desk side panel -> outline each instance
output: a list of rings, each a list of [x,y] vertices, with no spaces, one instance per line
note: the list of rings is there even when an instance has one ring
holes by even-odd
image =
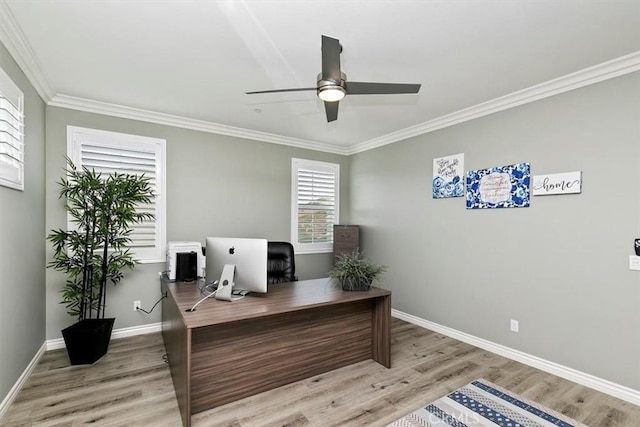
[[[318,374],[372,358],[372,321],[375,301],[367,300],[295,312],[253,320],[248,320],[193,330],[191,395],[192,409],[195,413]]]
[[[372,320],[372,351],[374,360],[387,368],[391,368],[391,295],[387,295],[376,298]]]
[[[170,369],[179,408],[182,418],[184,427],[189,427],[191,423],[190,398],[190,364],[191,332],[185,325],[178,307],[175,301],[173,293],[169,291],[168,286],[164,282],[162,285],[163,292],[167,292],[167,298],[163,299],[162,310],[162,334],[166,352],[169,360]]]

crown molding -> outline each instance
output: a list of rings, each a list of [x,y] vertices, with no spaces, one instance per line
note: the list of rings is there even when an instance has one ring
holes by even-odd
[[[640,51],[555,79],[480,104],[416,125],[376,138],[354,145],[348,149],[348,155],[354,154],[404,140],[488,115],[580,88],[640,70]]]
[[[55,96],[48,102],[49,106],[65,108],[87,112],[164,125],[235,137],[240,138],[283,145],[312,150],[344,155],[348,154],[346,148],[319,142],[294,138],[263,132],[219,124],[211,122],[162,113],[114,104],[60,94]]]
[[[261,132],[177,116],[65,95],[55,95],[49,105],[178,127],[254,140],[343,155],[350,155],[387,145],[512,108],[533,102],[640,70],[640,51],[515,92],[444,116],[348,147],[344,147]]]
[[[4,45],[45,103],[52,99],[54,93],[36,56],[21,30],[8,6],[4,0],[0,0],[0,40]]]

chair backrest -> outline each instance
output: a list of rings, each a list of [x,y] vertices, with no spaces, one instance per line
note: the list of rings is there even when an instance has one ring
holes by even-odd
[[[294,249],[292,244],[288,242],[284,242],[268,241],[268,248],[267,273],[267,280],[268,284],[272,284],[293,281],[297,280],[295,273],[295,266]]]

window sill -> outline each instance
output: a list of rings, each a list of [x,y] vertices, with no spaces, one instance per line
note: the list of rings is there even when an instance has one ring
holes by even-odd
[[[295,252],[295,255],[320,254],[327,253],[333,253],[333,249],[298,249],[294,248]]]
[[[166,259],[137,259],[136,261],[141,264],[164,263],[166,263]]]

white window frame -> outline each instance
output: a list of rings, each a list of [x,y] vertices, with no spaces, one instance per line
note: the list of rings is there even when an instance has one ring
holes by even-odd
[[[22,92],[19,88],[0,67],[0,134],[0,180],[0,185],[22,191],[24,191],[24,159],[25,155],[24,144],[24,96]]]
[[[78,168],[82,168],[82,144],[107,147],[112,150],[118,148],[137,151],[153,155],[155,159],[155,185],[154,189],[155,199],[155,246],[146,248],[131,248],[134,258],[141,263],[152,263],[165,262],[166,238],[166,140],[142,136],[71,126],[67,126],[67,154]],[[68,226],[71,230],[72,224],[68,216]]]
[[[339,224],[340,186],[340,165],[332,163],[292,158],[292,177],[291,206],[291,241],[297,254],[322,253],[329,253],[333,251],[333,236],[330,242],[314,243],[300,243],[298,240],[298,174],[299,170],[307,170],[325,173],[333,173],[335,177],[334,198],[334,224]],[[333,234],[333,226],[331,231]]]

